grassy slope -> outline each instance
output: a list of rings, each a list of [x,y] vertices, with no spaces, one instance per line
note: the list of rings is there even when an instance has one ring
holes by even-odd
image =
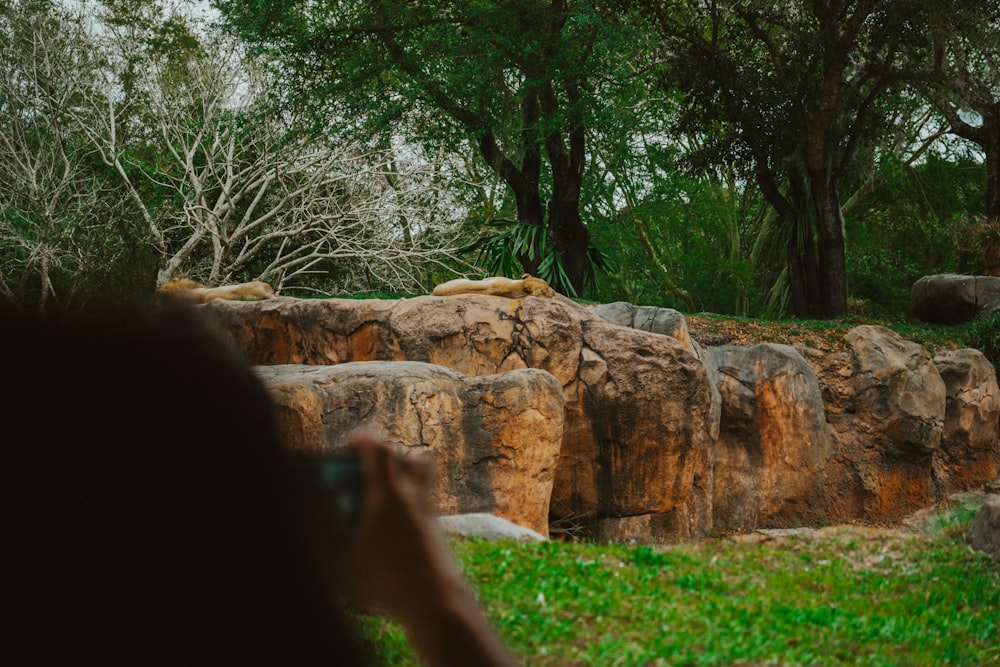
[[[667,548],[556,542],[528,544],[455,538],[453,547],[492,621],[525,665],[1000,665],[1000,564],[969,549],[961,538],[972,512],[967,508],[945,514],[923,528],[895,530],[842,526],[786,537],[730,536]],[[364,624],[387,665],[418,665],[398,624],[385,618],[366,618]]]
[[[969,550],[962,538],[972,511],[960,508],[941,515],[924,529],[890,530],[843,526],[797,536],[748,540],[743,536],[724,537],[667,549],[559,542],[541,544],[495,543],[472,539],[455,539],[453,546],[492,621],[524,663],[530,665],[1000,665],[1000,563]],[[804,345],[827,351],[846,349],[842,334],[860,324],[880,324],[932,351],[967,346],[968,325],[939,327],[852,318],[836,322],[793,320],[775,322],[742,318],[688,315],[692,335],[708,344],[769,342]],[[386,618],[366,618],[363,624],[388,665],[418,665],[399,625]]]

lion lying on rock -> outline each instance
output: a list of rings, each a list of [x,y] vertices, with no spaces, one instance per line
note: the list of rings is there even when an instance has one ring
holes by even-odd
[[[554,291],[544,280],[534,277],[529,274],[523,274],[520,279],[512,279],[500,276],[487,278],[479,280],[473,280],[461,278],[448,281],[436,286],[432,292],[433,296],[448,296],[462,294],[477,294],[499,296],[510,298],[520,298],[531,296],[550,298],[555,295]]]
[[[219,287],[208,287],[191,279],[183,278],[174,278],[159,288],[157,294],[161,302],[205,303],[217,299],[247,299],[256,300],[273,298],[275,293],[272,287],[267,283],[260,281],[254,281]]]

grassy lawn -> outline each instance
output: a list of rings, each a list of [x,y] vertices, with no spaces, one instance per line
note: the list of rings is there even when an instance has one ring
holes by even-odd
[[[961,506],[936,515],[918,527],[891,529],[857,526],[834,526],[791,536],[733,535],[665,548],[570,542],[523,543],[454,538],[453,549],[496,628],[525,665],[1000,665],[1000,563],[967,548],[962,538],[974,510]],[[362,621],[386,665],[418,665],[398,623],[371,616]]]

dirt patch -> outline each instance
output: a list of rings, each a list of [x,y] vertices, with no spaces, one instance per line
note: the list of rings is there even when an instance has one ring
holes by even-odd
[[[821,327],[813,323],[781,321],[769,321],[740,318],[734,319],[693,315],[686,315],[686,319],[690,335],[702,345],[707,346],[729,345],[750,346],[762,343],[773,343],[804,346],[827,352],[846,350],[849,346],[842,336],[857,324],[826,324]]]
[[[895,330],[896,325],[856,316],[834,321],[812,320],[780,320],[774,321],[709,315],[685,315],[690,336],[704,346],[716,346],[728,344],[750,346],[762,343],[774,343],[805,347],[824,352],[846,351],[850,347],[844,338],[845,334],[853,328],[867,324],[880,325]],[[916,341],[934,348],[953,349],[962,346],[958,341],[949,339],[946,332],[940,331],[924,340],[920,339]],[[906,339],[911,339],[909,335],[896,331]]]

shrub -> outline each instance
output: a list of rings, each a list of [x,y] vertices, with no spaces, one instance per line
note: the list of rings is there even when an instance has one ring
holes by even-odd
[[[991,315],[977,318],[971,325],[969,329],[967,342],[968,346],[978,349],[986,356],[1000,373],[1000,311]]]

